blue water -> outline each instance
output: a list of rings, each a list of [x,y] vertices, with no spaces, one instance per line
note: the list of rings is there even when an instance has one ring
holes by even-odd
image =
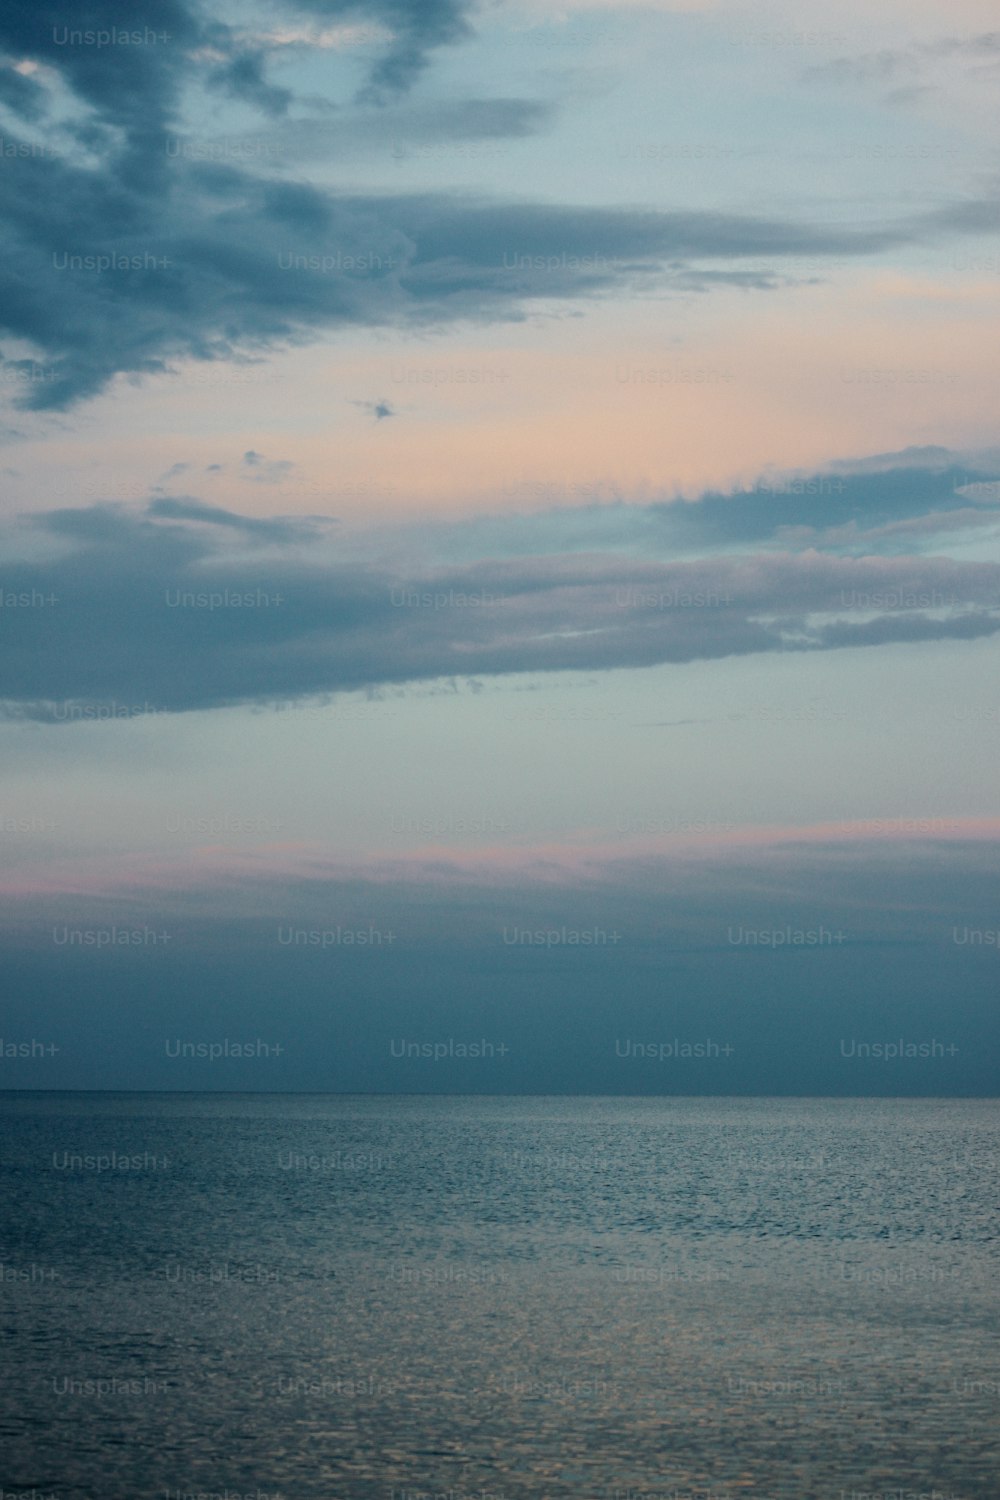
[[[2,1490],[106,1500],[215,1494],[404,1500],[567,1496],[675,1500],[841,1500],[915,1492],[972,1500],[1000,1496],[996,1267],[1000,1109],[991,1101],[507,1098],[4,1094],[0,1310],[5,1340],[0,1416]]]

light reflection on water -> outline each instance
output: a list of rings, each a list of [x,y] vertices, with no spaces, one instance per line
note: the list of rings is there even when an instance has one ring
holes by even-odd
[[[639,1500],[784,1500],[921,1491],[974,1500],[997,1495],[988,1439],[997,1426],[996,1293],[998,1110],[990,1101],[441,1098],[26,1094],[0,1096],[4,1128],[0,1303],[7,1353],[0,1422],[4,1490],[31,1489],[66,1500],[222,1493],[394,1500],[586,1496]]]

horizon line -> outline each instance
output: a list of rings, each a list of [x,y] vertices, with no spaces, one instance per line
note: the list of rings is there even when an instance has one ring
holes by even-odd
[[[854,1095],[821,1093],[809,1094],[729,1094],[701,1093],[686,1094],[644,1093],[614,1094],[582,1092],[523,1092],[487,1093],[462,1091],[406,1092],[374,1090],[366,1091],[312,1090],[200,1089],[68,1088],[0,1088],[0,1097],[24,1094],[167,1095],[277,1097],[384,1098],[567,1098],[618,1099],[803,1099],[835,1099],[869,1101],[890,1099],[907,1100],[979,1100],[1000,1101],[1000,1094],[872,1094]]]

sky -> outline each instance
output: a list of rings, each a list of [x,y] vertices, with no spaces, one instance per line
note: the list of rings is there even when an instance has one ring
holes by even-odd
[[[1000,39],[994,0],[806,0],[276,0],[272,5],[185,0],[56,0],[29,7],[0,6],[0,932],[0,1087],[473,1093],[993,1095],[1000,981],[1000,673],[1000,114]]]

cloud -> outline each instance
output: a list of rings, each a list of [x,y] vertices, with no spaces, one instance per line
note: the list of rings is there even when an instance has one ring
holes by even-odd
[[[210,76],[210,81],[227,89],[234,97],[252,105],[268,115],[279,116],[286,114],[294,96],[291,90],[268,84],[264,76],[265,53],[261,51],[245,51],[221,64]]]
[[[902,225],[813,224],[749,214],[490,200],[468,194],[340,193],[289,178],[281,152],[259,173],[239,155],[198,158],[185,111],[195,85],[222,88],[270,115],[288,111],[289,97],[265,77],[265,43],[253,44],[205,6],[143,0],[129,12],[129,26],[152,36],[145,46],[99,48],[65,43],[81,19],[74,7],[56,3],[41,24],[36,13],[9,8],[0,19],[0,47],[63,87],[21,86],[22,73],[3,74],[17,106],[35,116],[60,145],[52,154],[11,156],[0,175],[0,209],[7,225],[0,279],[0,329],[44,356],[46,379],[14,383],[25,407],[58,411],[105,390],[115,376],[162,372],[181,360],[231,358],[299,345],[350,327],[418,329],[523,318],[537,304],[664,290],[684,293],[733,286],[769,291],[784,284],[780,263],[790,257],[862,257],[946,233],[984,233],[996,224],[997,204],[974,199]],[[337,107],[328,128],[363,129],[379,114],[373,101],[394,98],[423,68],[433,50],[468,35],[470,8],[460,0],[306,0],[284,7],[291,21],[333,25],[363,20],[384,28],[389,38],[371,76],[368,102],[359,113]],[[545,101],[502,98],[385,106],[385,139],[452,141],[530,134],[550,118]],[[86,15],[88,27],[121,27],[120,10],[108,0],[94,0]],[[310,120],[281,124],[293,140],[314,129]]]
[[[468,17],[472,7],[467,0],[298,0],[297,8],[300,13],[316,15],[325,22],[346,17],[385,26],[392,38],[382,56],[372,71],[363,97],[380,100],[408,89],[426,66],[431,52],[443,46],[452,45],[471,36],[472,32]]]
[[[285,120],[267,133],[276,155],[300,162],[342,160],[346,157],[389,155],[395,160],[435,157],[455,147],[450,156],[458,166],[466,155],[475,164],[495,154],[478,143],[525,139],[548,127],[556,113],[551,101],[516,97],[495,97],[434,101],[409,99],[381,106]]]
[[[396,410],[387,400],[372,401],[356,400],[351,403],[370,413],[377,422],[381,421],[396,415]]]
[[[707,288],[719,280],[766,287],[776,283],[758,270],[701,268],[696,261],[739,261],[800,255],[866,255],[898,242],[899,232],[802,225],[722,213],[666,213],[475,201],[435,196],[358,196],[326,194],[308,185],[261,179],[230,165],[164,159],[155,195],[130,193],[114,170],[84,171],[61,160],[11,160],[0,179],[0,201],[8,220],[7,251],[0,273],[0,320],[8,332],[45,351],[49,377],[26,394],[24,403],[38,409],[61,409],[104,388],[116,373],[160,372],[182,358],[212,359],[308,341],[337,326],[440,326],[461,319],[518,319],[532,302],[582,298],[661,285]]]
[[[36,80],[7,64],[1,64],[0,69],[0,103],[12,110],[26,120],[32,121],[38,118],[42,112],[45,99],[44,91]]]
[[[221,9],[195,0],[133,0],[125,17],[117,0],[90,0],[84,11],[70,0],[54,0],[43,9],[6,6],[0,18],[0,46],[14,58],[34,60],[58,70],[78,97],[106,118],[140,124],[144,117],[155,129],[175,101],[181,80],[198,71],[209,85],[218,86],[269,112],[283,109],[285,92],[267,83],[263,70],[268,54],[294,44],[315,45],[317,38],[299,24],[304,16],[333,26],[344,20],[363,23],[356,36],[381,48],[364,93],[375,101],[404,92],[425,68],[433,50],[471,36],[469,0],[283,0],[279,0],[272,14],[277,26],[271,38],[262,33],[254,37],[227,22]],[[139,45],[101,46],[72,43],[73,32],[128,33],[143,38]]]
[[[971,928],[995,932],[998,831],[994,825],[896,837],[865,828],[741,829],[733,837],[690,847],[610,851],[535,845],[501,851],[414,850],[407,856],[353,863],[320,846],[246,850],[200,849],[178,856],[123,855],[59,864],[33,879],[5,882],[5,1012],[12,1031],[58,1037],[59,1087],[203,1088],[203,1074],[183,1077],[150,1046],[150,1021],[134,997],[151,993],[169,1035],[198,1036],[208,992],[218,1035],[291,1036],[286,1088],[385,1091],[432,1086],[388,1063],[390,1037],[481,1035],[507,1039],[502,1087],[521,1093],[707,1092],[809,1095],[873,1092],[995,1094],[995,949],[956,941]],[[957,1051],[927,1062],[874,1063],[869,1075],[844,1066],[842,1038],[894,1038],[942,1038]],[[733,1044],[733,1056],[710,1063],[620,1061],[616,1038],[657,1042],[697,1036]],[[140,927],[170,936],[155,952],[54,946],[53,928]],[[288,940],[294,928],[334,942],[338,926],[379,933],[370,946],[322,948]],[[452,1074],[444,1061],[434,1088],[495,1091],[496,1075]],[[259,1078],[226,1073],[225,1086],[259,1087]],[[573,946],[563,938],[588,931],[594,942]],[[542,931],[542,945],[507,939]],[[48,1060],[38,1086],[56,1086]],[[567,1044],[567,1014],[574,1016],[574,1042]],[[97,1028],[101,1057],[88,1046]]]
[[[300,540],[335,522],[328,518],[264,518],[248,517],[186,497],[163,497],[151,501],[147,508],[149,515],[157,519],[198,522],[243,532],[247,535],[278,542]]]
[[[170,467],[160,478],[164,481],[172,479],[189,470],[190,464],[183,462],[177,462]]]
[[[963,78],[982,71],[989,79],[1000,65],[1000,31],[990,31],[963,37],[942,37],[904,47],[839,57],[810,68],[804,73],[806,78],[839,85],[884,86],[887,103],[905,103],[929,90],[933,86],[925,80],[935,65],[943,63],[957,65],[963,69]]]
[[[10,561],[4,568],[4,588],[39,605],[7,613],[5,697],[9,713],[47,719],[86,717],[86,705],[148,703],[165,712],[255,703],[384,686],[530,672],[597,671],[773,652],[814,651],[936,639],[969,640],[1000,633],[1000,564],[926,556],[837,555],[811,547],[808,535],[790,549],[772,542],[781,520],[765,514],[752,493],[655,506],[611,507],[617,540],[605,550],[552,550],[552,517],[519,517],[508,524],[520,543],[517,553],[484,543],[476,522],[469,523],[471,557],[446,563],[428,554],[419,562],[401,538],[395,565],[359,556],[350,562],[305,519],[250,520],[188,498],[155,498],[144,512],[108,506],[48,512],[35,524],[65,542],[60,555],[47,561]],[[864,524],[939,503],[942,475],[905,469],[906,499],[896,472],[847,479],[842,511]],[[702,557],[658,561],[646,538],[671,524],[702,540]],[[791,496],[793,514],[814,518],[826,495]]]
[[[710,491],[679,504],[676,498],[637,506],[618,499],[535,512],[528,524],[518,513],[475,518],[458,524],[425,524],[400,532],[409,555],[438,555],[457,561],[531,553],[630,550],[645,556],[678,557],[725,547],[746,546],[872,554],[900,552],[907,538],[943,536],[957,529],[994,528],[998,521],[1000,453],[963,457],[949,449],[912,448],[864,459],[832,462],[819,472],[776,470],[763,473],[747,487],[731,492]],[[530,489],[531,499],[545,501],[545,486]]]
[[[262,484],[278,484],[289,476],[296,466],[292,460],[268,460],[261,454],[253,450],[248,450],[243,454],[242,469],[251,471],[240,474],[243,479]]]

